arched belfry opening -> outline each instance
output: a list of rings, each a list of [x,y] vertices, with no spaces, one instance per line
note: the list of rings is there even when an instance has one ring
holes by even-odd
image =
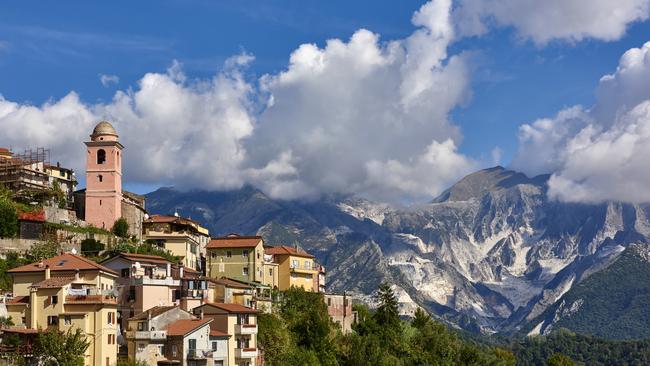
[[[106,161],[106,151],[103,149],[99,149],[97,152],[97,164],[104,164]]]

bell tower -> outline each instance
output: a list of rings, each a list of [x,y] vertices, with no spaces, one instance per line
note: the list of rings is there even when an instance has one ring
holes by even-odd
[[[110,230],[117,219],[121,217],[122,187],[121,163],[123,146],[119,142],[117,132],[109,122],[103,121],[96,125],[90,137],[91,141],[85,142],[87,149],[86,182],[85,207],[85,221],[99,228]]]

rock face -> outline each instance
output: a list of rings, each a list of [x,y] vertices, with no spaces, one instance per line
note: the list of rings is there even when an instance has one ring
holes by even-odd
[[[353,197],[326,197],[314,202],[276,201],[249,187],[233,192],[180,192],[169,189],[161,189],[146,196],[150,212],[170,213],[175,209],[204,223],[216,235],[234,232],[263,234],[269,243],[297,244],[314,254],[328,269],[328,289],[332,291],[346,290],[368,295],[384,280],[398,285],[405,313],[413,311],[415,302],[448,322],[467,329],[487,332],[515,331],[543,313],[577,283],[606,266],[631,243],[646,242],[650,237],[649,206],[608,203],[596,205],[572,204],[550,201],[546,197],[547,176],[530,177],[498,167],[474,173],[462,179],[428,204],[406,209],[399,209]]]

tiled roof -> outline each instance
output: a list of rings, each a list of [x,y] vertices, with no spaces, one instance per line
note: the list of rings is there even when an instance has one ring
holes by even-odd
[[[161,264],[172,263],[162,257],[153,255],[149,255],[130,253],[121,253],[118,255],[128,260],[141,262]]]
[[[40,288],[60,288],[74,281],[74,277],[51,277],[51,278],[33,284],[29,287]]]
[[[230,313],[240,314],[251,313],[258,313],[259,311],[255,309],[245,306],[237,304],[227,303],[222,303],[208,302],[208,303],[203,304],[207,306],[211,306]]]
[[[156,214],[149,217],[149,218],[143,221],[146,223],[172,223],[190,225],[197,225],[198,223],[191,219],[174,216],[162,215],[158,215]]]
[[[149,317],[149,313],[151,314],[151,318],[153,318],[159,315],[175,308],[175,306],[156,306],[130,318],[127,320],[143,320],[148,318]]]
[[[265,248],[265,254],[272,255],[289,255],[302,257],[309,258],[314,258],[314,256],[308,253],[301,251],[299,251],[292,247],[282,245],[280,246],[269,247]]]
[[[167,329],[167,336],[183,336],[201,327],[210,323],[214,319],[208,318],[203,319],[184,319],[178,320],[168,325]]]
[[[210,249],[215,248],[238,248],[255,247],[259,242],[264,239],[260,236],[241,236],[234,234],[232,234],[224,237],[212,238],[210,242],[207,244],[206,248]]]
[[[12,305],[24,304],[28,304],[29,302],[29,296],[17,296],[7,301],[7,304]]]
[[[13,333],[26,334],[38,334],[40,330],[36,329],[27,328],[15,327],[10,327],[2,329],[3,332]]]
[[[10,150],[9,149],[0,147],[0,154],[5,154],[10,153]]]
[[[235,288],[252,289],[253,287],[233,280],[226,278],[222,278],[220,279],[210,279],[211,282],[229,287]]]
[[[18,216],[19,220],[22,221],[30,221],[41,222],[45,222],[45,212],[43,211],[37,211],[33,212],[20,212]]]
[[[37,262],[18,267],[7,271],[9,273],[40,272],[45,270],[45,267],[49,265],[51,272],[60,271],[74,271],[78,269],[82,271],[87,270],[94,270],[106,272],[117,276],[117,273],[93,261],[78,255],[75,255],[70,253],[66,253],[54,257],[43,260],[41,265]]]
[[[211,329],[209,335],[213,337],[230,337],[230,335],[224,332],[217,330],[215,330]]]
[[[101,295],[68,295],[65,300],[66,304],[117,304],[117,300],[113,297]]]

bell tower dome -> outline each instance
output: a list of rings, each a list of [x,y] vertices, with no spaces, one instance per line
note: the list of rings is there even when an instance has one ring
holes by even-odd
[[[116,130],[109,122],[101,121],[96,126],[90,136],[90,141],[85,142],[87,149],[86,180],[85,209],[85,221],[99,228],[110,230],[113,226],[114,222],[121,217],[122,188],[121,160],[123,147],[119,141]]]

